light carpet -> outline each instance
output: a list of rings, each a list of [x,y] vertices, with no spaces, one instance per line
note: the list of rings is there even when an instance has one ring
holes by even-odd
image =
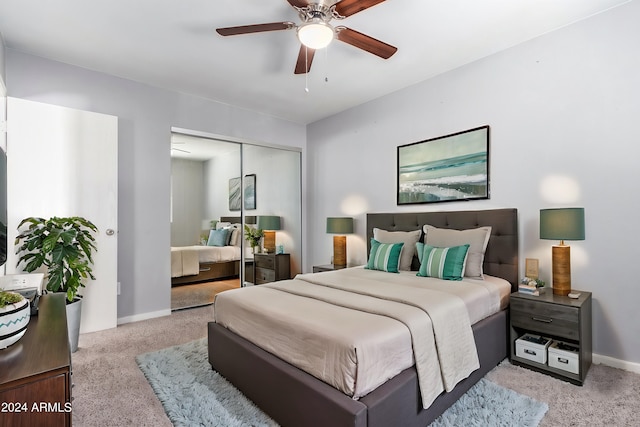
[[[208,361],[206,338],[188,343],[136,356],[136,361],[159,399],[174,426],[191,426],[196,425],[219,426],[278,426],[273,421],[232,385],[212,369]],[[483,379],[433,423],[431,427],[468,426],[537,426],[548,409],[548,405]]]
[[[221,292],[231,289],[238,288],[240,283],[238,278],[237,279],[221,280],[201,283],[173,286],[171,289],[171,307],[172,311],[204,306],[213,304],[216,295]]]

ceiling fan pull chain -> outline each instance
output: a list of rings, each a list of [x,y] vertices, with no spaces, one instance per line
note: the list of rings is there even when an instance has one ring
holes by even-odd
[[[325,83],[328,83],[328,71],[329,67],[328,52],[330,48],[330,46],[327,46],[325,49],[325,80],[324,78]]]

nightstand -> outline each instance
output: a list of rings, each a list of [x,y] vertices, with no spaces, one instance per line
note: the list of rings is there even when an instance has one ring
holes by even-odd
[[[254,254],[254,276],[256,285],[282,280],[290,279],[290,254]]]
[[[332,264],[326,264],[328,265],[323,265],[313,266],[313,273],[328,271],[340,270],[341,269],[347,268],[347,266],[339,266]]]
[[[510,359],[513,364],[529,368],[570,382],[577,385],[583,384],[592,361],[592,293],[583,291],[572,291],[582,293],[578,299],[572,299],[566,296],[554,295],[551,288],[547,288],[544,294],[537,297],[516,292],[510,295]],[[550,351],[547,363],[539,363],[516,355],[516,340],[527,333],[541,336],[568,344],[577,351],[567,356],[577,357],[575,368],[576,372],[570,372],[569,357],[556,357],[554,361]],[[556,366],[563,366],[562,370]]]

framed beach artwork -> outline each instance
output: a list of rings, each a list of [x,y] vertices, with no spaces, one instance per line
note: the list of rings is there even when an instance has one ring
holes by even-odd
[[[463,201],[489,198],[489,125],[397,147],[397,204],[401,205],[455,201]]]
[[[237,211],[241,210],[242,204],[242,197],[244,197],[244,208],[248,210],[256,209],[256,174],[249,174],[244,176],[244,188],[241,192],[242,185],[242,181],[240,177],[229,179],[229,210],[233,211]]]

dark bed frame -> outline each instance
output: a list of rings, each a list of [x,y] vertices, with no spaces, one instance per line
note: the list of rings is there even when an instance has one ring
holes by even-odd
[[[239,277],[241,260],[233,260],[229,261],[215,262],[199,263],[199,274],[171,278],[171,282],[172,286],[184,285],[230,278],[235,278]],[[224,216],[220,218],[220,222],[241,223],[241,217]],[[255,216],[249,216],[245,217],[248,224],[255,223]]]
[[[287,363],[213,322],[208,323],[208,353],[211,366],[233,384],[266,413],[283,426],[365,426],[372,427],[395,426],[427,426],[463,395],[472,386],[506,357],[508,353],[508,308],[477,323],[472,327],[481,367],[460,383],[449,393],[443,392],[428,409],[422,408],[415,366],[407,369],[359,400],[355,400],[303,371]],[[496,209],[492,210],[414,213],[367,214],[367,241],[371,239],[374,227],[392,231],[410,231],[418,229],[427,224],[442,228],[467,229],[490,225],[492,230],[483,265],[485,274],[504,278],[511,283],[513,291],[517,290],[518,276],[518,222],[516,209]]]

